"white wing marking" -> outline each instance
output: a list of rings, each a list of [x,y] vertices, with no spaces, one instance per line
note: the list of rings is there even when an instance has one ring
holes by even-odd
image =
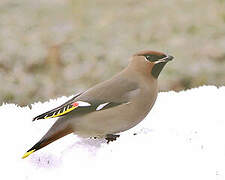
[[[87,102],[79,101],[75,102],[78,103],[78,106],[83,107],[87,106],[91,106],[91,104]]]
[[[109,104],[109,101],[108,103],[104,103],[99,105],[96,109],[96,111],[98,111],[105,107],[105,106]]]

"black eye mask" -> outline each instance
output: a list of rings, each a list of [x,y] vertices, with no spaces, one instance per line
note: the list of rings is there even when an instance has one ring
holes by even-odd
[[[154,62],[158,60],[166,57],[166,55],[161,54],[163,55],[159,54],[161,55],[155,54],[147,54],[149,55],[144,55],[147,60],[151,62]]]

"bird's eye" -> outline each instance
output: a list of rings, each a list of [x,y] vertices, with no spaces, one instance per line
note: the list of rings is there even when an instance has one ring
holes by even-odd
[[[146,59],[150,60],[150,56],[146,56],[145,55]]]

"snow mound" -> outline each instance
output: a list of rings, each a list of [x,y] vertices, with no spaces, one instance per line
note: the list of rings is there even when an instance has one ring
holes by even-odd
[[[166,92],[160,93],[154,107],[145,120],[135,127],[121,134],[117,141],[106,144],[105,140],[85,139],[80,138],[75,135],[69,135],[34,153],[24,160],[20,158],[26,151],[38,141],[55,121],[54,119],[32,122],[33,117],[62,103],[68,99],[68,97],[62,97],[58,99],[43,103],[36,103],[32,105],[32,110],[28,107],[19,107],[13,104],[3,104],[0,108],[1,119],[0,134],[1,146],[0,150],[1,154],[1,168],[0,179],[27,179],[37,180],[50,178],[55,180],[68,178],[79,179],[96,179],[100,180],[111,179],[146,179],[163,180],[168,179],[179,180],[202,179],[207,180],[218,179],[224,179],[225,171],[225,87],[204,86],[202,87],[180,92]]]

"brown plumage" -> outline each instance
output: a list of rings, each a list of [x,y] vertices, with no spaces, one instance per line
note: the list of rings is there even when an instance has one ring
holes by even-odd
[[[137,53],[131,57],[129,65],[122,71],[110,79],[94,86],[86,91],[75,96],[73,98],[57,108],[54,109],[38,116],[33,119],[34,120],[57,117],[59,118],[46,134],[45,134],[41,140],[25,153],[24,158],[39,149],[64,136],[73,132],[83,137],[104,137],[108,140],[115,140],[117,136],[113,135],[115,134],[129,129],[136,125],[144,119],[151,109],[154,104],[157,97],[158,90],[157,87],[157,80],[161,71],[167,62],[173,59],[173,56],[168,56],[163,53],[152,51],[142,51]]]

